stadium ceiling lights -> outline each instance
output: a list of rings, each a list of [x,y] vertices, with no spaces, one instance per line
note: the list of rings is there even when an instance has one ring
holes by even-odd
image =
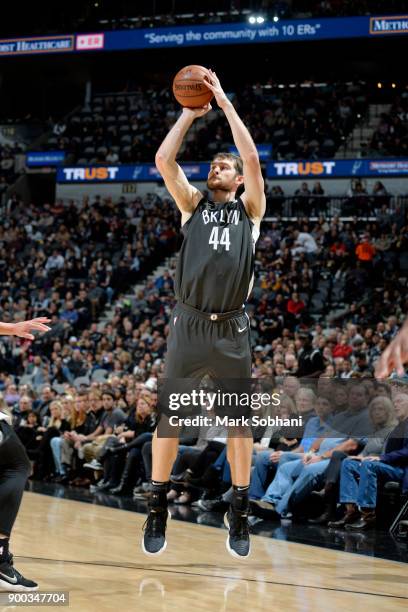
[[[260,15],[250,15],[248,19],[249,23],[252,25],[259,24],[263,24],[265,21],[265,17],[264,17]]]

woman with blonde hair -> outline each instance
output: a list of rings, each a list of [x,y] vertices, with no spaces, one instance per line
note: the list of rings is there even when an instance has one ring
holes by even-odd
[[[55,463],[51,443],[52,439],[60,437],[64,432],[69,431],[70,427],[69,421],[62,417],[64,409],[61,401],[57,400],[53,400],[50,404],[50,417],[46,427],[39,427],[37,431],[42,434],[37,453],[37,459],[34,470],[35,478],[42,480],[46,480],[55,474]],[[58,470],[60,466],[57,466],[57,472]]]
[[[97,426],[95,412],[98,412],[101,404],[101,397],[98,389],[93,389],[89,394],[81,393],[70,400],[73,402],[74,414],[70,422],[71,430],[65,432],[58,442],[53,441],[54,446],[59,446],[59,453],[58,457],[59,463],[59,475],[55,480],[62,483],[68,481],[67,472],[71,467],[73,462],[75,449],[79,449],[81,445],[81,440],[87,435],[93,432]]]
[[[50,411],[54,404],[53,410],[55,417],[58,413],[58,409],[60,412],[60,421],[65,421],[70,426],[58,435],[51,438],[50,445],[54,461],[56,472],[56,479],[63,476],[64,474],[61,457],[61,446],[66,435],[69,434],[69,430],[75,429],[77,416],[74,398],[71,394],[65,394],[62,398],[51,403]]]

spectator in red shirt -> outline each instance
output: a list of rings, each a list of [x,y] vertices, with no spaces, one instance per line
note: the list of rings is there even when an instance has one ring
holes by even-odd
[[[293,315],[294,317],[299,318],[302,312],[305,308],[305,304],[300,298],[298,293],[294,292],[287,302],[287,312]]]
[[[346,359],[352,354],[353,349],[348,343],[348,338],[346,334],[342,334],[341,337],[340,342],[333,348],[332,355],[333,358],[342,357]]]
[[[335,241],[330,248],[330,252],[337,256],[344,256],[347,252],[347,250],[345,244],[339,240]]]

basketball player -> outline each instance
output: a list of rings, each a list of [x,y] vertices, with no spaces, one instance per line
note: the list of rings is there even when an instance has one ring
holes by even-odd
[[[217,379],[249,379],[251,375],[251,356],[248,318],[244,311],[244,304],[252,288],[255,244],[260,232],[260,224],[265,211],[264,183],[256,147],[247,129],[224,92],[215,73],[210,71],[209,87],[228,121],[240,157],[227,153],[216,154],[211,163],[207,185],[212,194],[212,200],[205,199],[200,191],[189,183],[176,158],[184,138],[193,121],[211,111],[211,105],[198,109],[183,108],[181,115],[164,140],[156,155],[156,165],[181,213],[181,222],[184,238],[177,264],[175,290],[178,301],[171,316],[164,378],[169,379],[194,378],[209,374]],[[225,523],[229,531],[226,548],[235,557],[243,558],[250,554],[248,523],[248,495],[253,439],[243,436],[228,438],[228,459],[231,469],[234,494],[232,503],[225,517]],[[166,547],[165,531],[168,514],[166,493],[171,470],[177,454],[178,438],[158,437],[156,430],[153,440],[153,465],[149,513],[145,524],[142,548],[146,554],[159,555]],[[236,191],[245,184],[244,194],[236,198]]]
[[[375,374],[377,378],[387,378],[394,368],[399,376],[404,376],[405,373],[404,364],[408,362],[408,320],[407,318],[397,335],[384,351],[376,365]]]
[[[12,529],[17,516],[26,482],[30,472],[31,466],[24,447],[15,433],[11,425],[11,418],[0,410],[0,591],[38,591],[38,585],[34,582],[23,577],[13,566],[13,557],[9,551],[9,541]],[[34,330],[46,333],[50,328],[45,324],[51,321],[47,318],[41,317],[32,320],[16,323],[0,323],[0,335],[12,335],[33,341],[34,337],[30,332]]]

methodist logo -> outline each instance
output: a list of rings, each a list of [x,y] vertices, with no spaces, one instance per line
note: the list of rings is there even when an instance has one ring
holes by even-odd
[[[62,169],[65,181],[76,182],[82,181],[86,182],[99,181],[114,181],[119,171],[119,167],[78,167],[76,168],[64,168]]]
[[[370,17],[370,34],[389,34],[408,33],[408,16],[395,16],[391,17]]]
[[[311,175],[315,176],[324,175],[332,175],[336,164],[334,161],[316,161],[314,162],[274,162],[273,165],[277,176],[307,176]]]

